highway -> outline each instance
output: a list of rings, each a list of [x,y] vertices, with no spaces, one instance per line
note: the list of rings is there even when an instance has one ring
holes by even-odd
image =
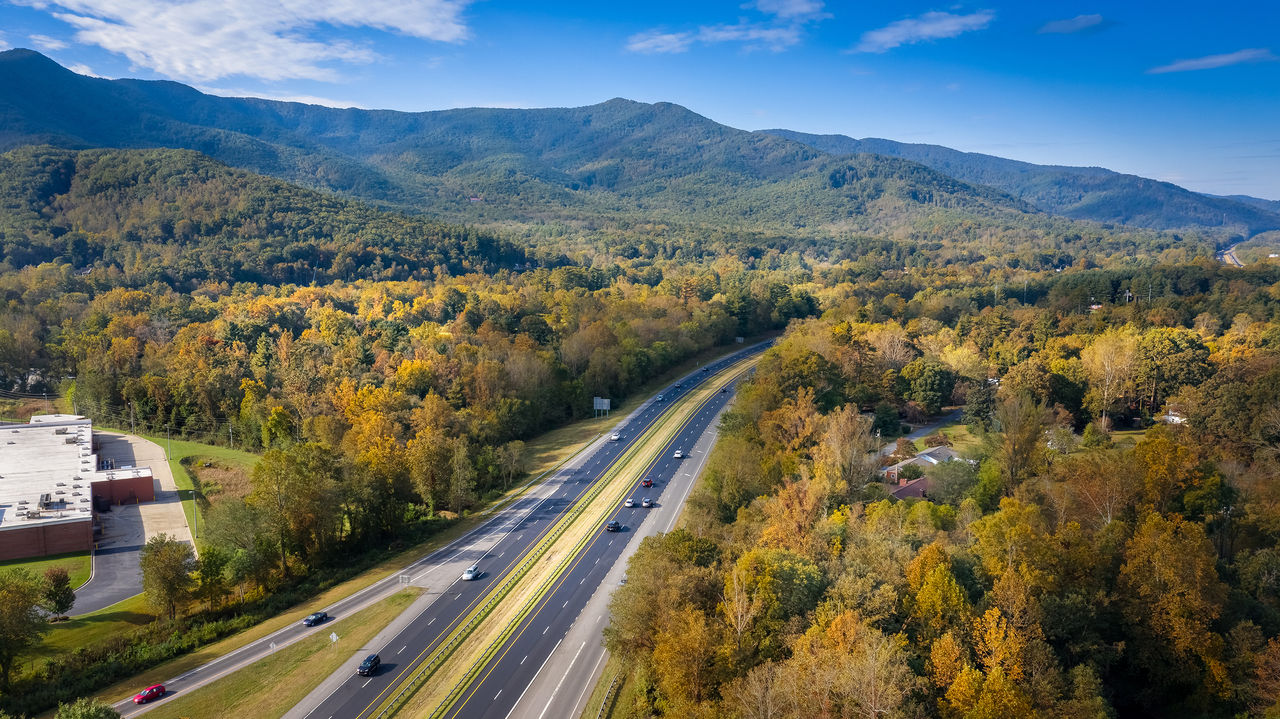
[[[768,343],[750,347],[706,365],[706,372],[696,370],[661,392],[666,401],[649,400],[619,425],[620,441],[599,441],[577,461],[553,475],[484,526],[472,533],[481,535],[466,548],[427,572],[437,576],[422,583],[433,588],[427,600],[411,607],[408,611],[417,613],[370,649],[383,657],[381,671],[370,678],[354,675],[355,663],[331,677],[287,717],[312,717],[322,719],[366,719],[377,709],[472,611],[574,503],[593,485],[671,405],[672,401],[746,356],[764,351]],[[462,569],[476,562],[484,573],[476,581],[460,581]],[[680,432],[681,439],[706,422],[708,415],[704,410]],[[591,544],[589,552],[607,551],[609,542]],[[672,468],[677,465],[668,457],[657,462],[658,467]],[[731,395],[714,394],[720,404]],[[623,516],[624,521],[634,522],[640,515]],[[626,538],[626,531],[610,537]],[[661,487],[655,486],[653,496],[657,496]]]
[[[623,438],[616,442],[601,438],[473,531],[411,564],[406,569],[326,607],[319,607],[334,619],[316,627],[288,626],[163,683],[169,691],[164,698],[138,707],[126,698],[113,706],[124,717],[139,716],[175,698],[250,665],[288,645],[317,632],[328,633],[333,620],[349,616],[397,592],[407,578],[412,585],[428,588],[426,594],[391,625],[397,630],[371,650],[383,655],[382,671],[373,677],[353,679],[356,659],[349,670],[333,675],[287,717],[364,717],[402,675],[430,654],[437,641],[456,625],[550,527],[671,406],[672,401],[743,357],[763,351],[770,343],[762,343],[745,348],[706,365],[708,372],[695,371],[661,391],[667,401],[648,400],[618,424]],[[485,573],[477,581],[459,582],[462,570],[477,562]]]
[[[486,664],[444,716],[453,719],[503,719],[513,715],[535,717],[577,717],[604,653],[600,640],[608,597],[620,579],[625,563],[643,536],[670,530],[714,442],[716,421],[734,394],[732,385],[727,392],[712,394],[664,448],[642,477],[653,481],[652,489],[637,485],[629,496],[635,500],[635,507],[618,506],[609,517],[623,523],[623,533],[598,533],[515,631],[506,645]],[[559,652],[564,671],[544,672],[553,654]],[[644,497],[657,500],[657,506],[648,510],[640,505]],[[676,448],[687,454],[683,459],[673,458]],[[594,611],[583,612],[591,604]],[[572,641],[566,641],[572,629]]]

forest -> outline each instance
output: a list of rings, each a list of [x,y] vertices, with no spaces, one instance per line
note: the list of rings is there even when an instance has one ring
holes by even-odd
[[[627,672],[613,717],[943,717],[1276,716],[1280,702],[1280,584],[1276,584],[1280,440],[1280,274],[1275,268],[1236,270],[1195,263],[1058,275],[1026,305],[1018,297],[977,309],[923,291],[912,296],[866,295],[843,283],[815,290],[823,317],[795,321],[740,392],[681,529],[646,540],[613,599],[605,643]],[[923,498],[891,499],[880,465],[913,456],[919,447],[901,441],[882,462],[873,451],[885,442],[878,430],[955,405],[963,406],[963,423],[921,441],[921,445],[952,445],[961,458],[914,470],[926,487]]]

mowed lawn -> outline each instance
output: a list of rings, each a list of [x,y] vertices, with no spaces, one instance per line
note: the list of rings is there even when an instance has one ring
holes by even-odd
[[[156,707],[149,714],[157,719],[219,719],[226,716],[241,719],[277,719],[298,703],[326,678],[352,660],[352,655],[368,642],[415,599],[421,590],[404,590],[348,618],[340,620],[252,665]],[[329,634],[338,634],[338,642],[332,642]]]
[[[152,622],[155,618],[154,611],[146,604],[144,595],[137,595],[111,606],[89,614],[78,616],[67,621],[53,624],[36,652],[36,657],[42,660],[102,641],[110,637],[131,632]]]
[[[9,560],[0,562],[0,571],[13,568],[24,568],[39,576],[43,576],[46,570],[55,566],[61,566],[67,569],[72,588],[78,588],[89,580],[91,573],[91,561],[89,552],[81,552],[26,559]]]

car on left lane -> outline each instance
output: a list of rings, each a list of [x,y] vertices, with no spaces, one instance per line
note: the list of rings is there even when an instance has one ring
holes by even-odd
[[[166,688],[160,684],[148,687],[132,697],[132,701],[136,704],[143,704],[162,697],[166,694]]]
[[[315,626],[329,620],[329,615],[323,611],[319,611],[309,615],[302,620],[302,625],[309,627]]]

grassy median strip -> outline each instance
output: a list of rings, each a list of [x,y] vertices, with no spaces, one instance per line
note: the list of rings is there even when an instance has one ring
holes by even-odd
[[[345,663],[349,663],[353,654],[368,642],[414,600],[422,590],[411,588],[396,593],[390,597],[240,670],[156,707],[149,715],[158,719],[217,719],[234,716],[238,719],[276,719],[284,714]],[[330,633],[337,633],[338,642],[331,642]]]
[[[500,585],[493,590],[480,604],[445,637],[423,664],[406,677],[398,678],[395,686],[399,689],[388,697],[380,697],[369,709],[376,707],[380,710],[371,716],[386,717],[401,709],[498,607],[539,563],[548,563],[558,555],[546,556],[565,532],[621,471],[657,441],[665,442],[673,434],[667,429],[674,423],[680,423],[688,412],[692,392],[673,402],[673,407],[657,422],[645,431],[634,445],[624,453],[584,495],[546,532]],[[528,582],[516,598],[521,599],[537,582]],[[429,692],[412,702],[415,708],[434,693]],[[447,678],[442,678],[435,686],[451,686]],[[522,601],[507,606],[522,606]]]
[[[462,696],[465,690],[554,586],[579,559],[583,548],[599,535],[602,522],[635,487],[637,482],[661,456],[666,444],[687,424],[724,383],[755,362],[754,356],[735,364],[680,398],[669,414],[641,438],[628,454],[626,461],[618,462],[597,484],[597,489],[583,499],[582,506],[575,515],[566,515],[563,528],[535,569],[522,578],[524,587],[510,596],[494,609],[483,629],[466,638],[450,664],[448,673],[434,677],[429,689],[417,695],[404,709],[405,715],[420,716],[431,710],[431,717],[443,716]]]

